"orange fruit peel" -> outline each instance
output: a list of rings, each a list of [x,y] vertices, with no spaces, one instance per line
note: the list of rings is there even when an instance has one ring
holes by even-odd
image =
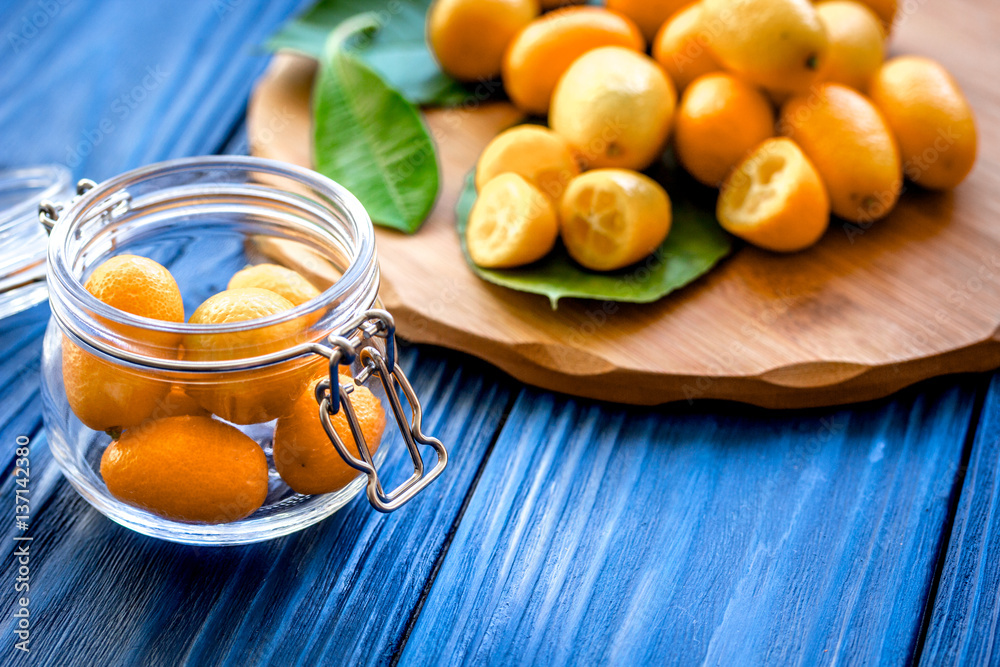
[[[681,9],[663,25],[653,42],[652,56],[664,69],[679,91],[683,91],[690,83],[702,75],[721,70],[721,66],[708,47],[707,33],[701,22],[702,14],[702,2],[694,2]]]
[[[319,408],[314,395],[315,385],[327,377],[323,375],[313,379],[306,390],[298,399],[289,414],[278,419],[274,435],[273,456],[275,468],[288,486],[298,493],[309,495],[335,492],[345,487],[361,473],[347,464],[337,451],[325,430],[319,417]],[[355,385],[349,376],[340,375],[341,383],[351,383],[353,387],[348,399],[360,426],[366,445],[373,456],[379,447],[385,426],[385,413],[378,398],[367,387]],[[343,408],[330,418],[335,431],[351,454],[360,458],[360,450],[354,439]]]
[[[830,81],[842,84],[863,92],[867,90],[869,83],[883,61],[885,52],[883,27],[877,15],[867,6],[853,0],[826,0],[815,5],[817,12],[826,30],[829,43],[827,56],[817,78],[818,81]]]
[[[63,336],[61,343],[62,374],[68,404],[75,415],[85,426],[96,431],[119,431],[139,424],[152,416],[161,405],[171,388],[170,382],[125,366],[104,359],[84,350]]]
[[[538,125],[520,125],[506,130],[495,137],[486,147],[478,160],[475,178],[477,190],[482,190],[489,181],[502,173],[514,173],[523,177],[535,186],[544,194],[557,201],[561,196],[570,180],[580,174],[580,167],[568,143],[560,136],[549,129]]]
[[[640,29],[648,42],[652,42],[658,32],[665,22],[691,0],[607,0],[606,5],[609,10],[616,11],[632,19]]]
[[[176,416],[151,421],[127,430],[106,448],[101,458],[100,471],[110,493],[119,500],[174,521],[214,524],[236,521],[250,515],[262,505],[268,493],[268,463],[263,451],[257,443],[234,427],[205,416]]]
[[[674,143],[678,159],[688,172],[701,183],[714,187],[719,185],[728,174],[752,149],[774,134],[775,117],[769,100],[756,88],[729,74],[719,72],[707,74],[695,80],[684,92],[677,113]]]
[[[973,111],[961,89],[945,68],[931,59],[915,56],[902,56],[887,61],[876,74],[869,91],[872,100],[884,116],[898,142],[905,176],[923,187],[935,189],[947,189],[955,187],[967,177],[975,163],[978,150],[978,133]]]
[[[660,66],[646,55],[622,47],[610,46],[592,50],[576,60],[559,81],[552,98],[552,107],[549,120],[551,128],[572,145],[587,168],[619,168],[640,170],[646,168],[661,156],[669,134],[677,100],[675,88]]]
[[[710,47],[716,59],[728,70],[750,82],[777,93],[793,93],[806,92],[815,81],[826,57],[828,42],[823,24],[810,0],[702,0],[702,23],[711,28],[706,31]]]
[[[85,289],[102,302],[125,313],[162,321],[179,323],[184,321],[184,311],[183,300],[177,284],[169,270],[153,260],[142,256],[124,254],[113,256],[94,269],[84,285]],[[108,326],[121,335],[121,346],[135,348],[145,353],[168,358],[175,356],[180,336],[176,334],[109,322]]]
[[[825,83],[816,85],[812,92],[792,98],[783,107],[778,125],[782,134],[789,137],[802,149],[821,177],[828,193],[833,213],[849,221],[867,224],[888,215],[897,202],[902,187],[902,167],[896,141],[884,117],[869,99],[851,88],[835,83]]]
[[[233,275],[227,286],[227,290],[246,288],[256,288],[271,291],[286,299],[294,306],[298,306],[318,296],[320,292],[315,286],[299,273],[289,268],[278,265],[265,263],[247,267]]]
[[[185,386],[187,394],[194,398],[208,411],[228,421],[239,424],[261,423],[275,419],[289,409],[311,375],[316,362],[292,360],[266,369],[228,372],[208,379],[194,377]],[[220,361],[257,357],[282,350],[302,342],[304,323],[300,318],[264,327],[249,326],[244,330],[224,333],[186,334],[183,343],[185,361]],[[216,294],[200,305],[190,319],[191,324],[219,324],[249,321],[278,314],[293,308],[292,302],[273,292],[258,288],[237,288]]]
[[[93,430],[115,432],[138,424],[151,416],[163,400],[170,388],[170,384],[151,374],[106,360],[82,349],[63,336],[61,343],[61,358],[63,381],[69,406],[82,423]],[[85,289],[102,302],[123,312],[142,317],[172,322],[184,322],[183,302],[177,283],[167,269],[153,260],[139,256],[124,254],[111,257],[93,270],[84,285]],[[108,327],[118,334],[117,344],[124,348],[162,358],[176,359],[179,335],[138,327],[108,322]]]
[[[540,8],[537,0],[435,0],[427,13],[427,41],[436,59],[444,72],[461,81],[479,81],[493,78],[500,74],[504,54],[511,40],[539,14]]]
[[[553,91],[561,76],[577,58],[598,47],[616,45],[638,52],[645,50],[645,42],[637,26],[624,16],[600,7],[572,6],[546,13],[528,25],[511,42],[505,54],[502,70],[504,87],[516,106],[527,113],[543,115],[548,112]]]

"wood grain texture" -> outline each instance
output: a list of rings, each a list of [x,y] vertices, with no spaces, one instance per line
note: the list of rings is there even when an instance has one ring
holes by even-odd
[[[454,229],[454,206],[461,183],[490,137],[517,117],[509,106],[471,104],[463,109],[430,111],[426,117],[439,145],[444,174],[442,196],[429,221],[415,237],[378,229],[385,300],[396,315],[403,335],[415,341],[435,343],[480,356],[526,382],[567,393],[627,403],[650,404],[689,398],[727,398],[775,408],[848,403],[883,396],[921,379],[946,373],[992,369],[1000,365],[1000,228],[994,223],[1000,213],[1000,99],[994,69],[981,64],[1000,60],[996,9],[982,0],[907,4],[893,43],[893,52],[915,52],[938,59],[957,77],[978,115],[981,142],[979,162],[968,180],[952,193],[931,193],[910,188],[890,217],[866,229],[835,220],[822,243],[806,252],[785,258],[747,247],[697,283],[652,305],[622,305],[569,299],[554,313],[544,297],[518,293],[479,281],[465,265]],[[277,59],[257,89],[248,111],[252,134],[269,139],[252,143],[254,153],[311,166],[309,96],[314,64],[287,54]]]
[[[903,664],[913,655],[952,489],[957,476],[971,395],[939,384],[855,411],[819,411],[780,418],[747,408],[722,417],[712,406],[659,411],[632,409],[614,411],[527,391],[518,399],[491,456],[407,644],[400,664]]]
[[[1000,477],[997,470],[1000,459],[1000,380],[995,375],[984,403],[981,418],[972,448],[938,588],[921,657],[921,664],[932,665],[952,664],[985,665],[1000,662],[998,627],[1000,612]]]

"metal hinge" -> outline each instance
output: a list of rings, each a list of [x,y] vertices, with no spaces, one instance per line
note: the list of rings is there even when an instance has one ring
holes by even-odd
[[[39,203],[39,221],[50,234],[54,226],[59,220],[63,210],[77,201],[97,185],[94,181],[87,179],[82,179],[77,182],[76,195],[68,204],[44,200]],[[128,210],[131,204],[131,195],[125,190],[114,193],[89,212],[88,222],[92,219],[108,215],[120,214]]]
[[[319,416],[329,439],[346,463],[367,476],[367,496],[372,507],[381,512],[393,512],[411,499],[444,471],[448,458],[446,449],[440,441],[423,433],[421,405],[404,373],[395,362],[395,327],[391,316],[387,311],[374,309],[366,312],[340,334],[328,337],[329,367],[329,377],[317,384],[315,396],[319,406]],[[364,366],[353,382],[359,385],[376,375],[382,383],[391,409],[413,462],[414,471],[408,480],[390,492],[384,490],[369,447],[353,409],[349,396],[354,387],[339,384],[338,366],[351,366],[357,360]],[[351,453],[333,426],[331,418],[342,409],[361,458]],[[435,452],[438,461],[427,471],[418,445],[430,446]],[[397,390],[401,390],[410,406],[411,418],[407,418]],[[386,350],[384,355],[373,343],[374,338],[384,338]],[[338,391],[330,391],[335,385]]]

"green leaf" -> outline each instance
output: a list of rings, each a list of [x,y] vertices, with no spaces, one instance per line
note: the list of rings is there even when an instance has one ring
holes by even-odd
[[[354,35],[375,29],[375,17],[365,14],[352,18],[330,35],[317,79],[313,100],[315,161],[317,171],[344,185],[358,197],[376,223],[411,233],[419,228],[436,200],[439,184],[439,169],[434,144],[417,108],[386,84],[378,74],[344,46]]]
[[[430,53],[422,36],[416,40],[393,40],[383,39],[380,33],[376,38],[371,48],[361,52],[361,57],[391,85],[412,103],[422,106],[455,107],[477,99],[475,95],[484,90],[491,92],[485,84],[477,85],[475,91],[469,89],[442,72]],[[499,83],[495,88],[500,89]]]
[[[424,36],[426,13],[431,0],[321,0],[301,17],[288,23],[268,41],[267,46],[270,50],[291,49],[319,59],[323,57],[327,39],[330,33],[344,21],[361,13],[373,13],[378,25],[378,30],[368,43],[356,47],[357,55],[379,73],[386,82],[415,105],[454,106],[467,102],[472,94],[470,90],[441,72],[426,44]]]
[[[475,273],[486,281],[515,290],[543,295],[549,298],[554,310],[560,298],[573,297],[608,301],[645,303],[655,301],[693,281],[713,268],[717,262],[731,252],[731,238],[719,226],[711,209],[702,202],[696,202],[672,193],[672,225],[668,237],[653,255],[632,266],[616,272],[598,273],[583,269],[571,259],[560,242],[547,257],[523,268],[501,270],[483,269],[473,263],[468,252],[465,233],[469,215],[476,198],[474,173],[469,175],[456,208],[457,227],[466,261]],[[668,178],[660,174],[661,183]]]

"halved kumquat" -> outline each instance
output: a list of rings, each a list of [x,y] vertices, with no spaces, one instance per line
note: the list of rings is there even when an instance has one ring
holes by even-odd
[[[571,257],[585,268],[597,271],[611,271],[631,265],[654,252],[668,235],[672,220],[671,203],[668,195],[659,183],[638,172],[622,169],[599,169],[584,173],[572,181],[563,197],[559,210],[561,237]]]
[[[787,138],[773,138],[765,141],[732,172],[723,185],[717,205],[717,219],[727,231],[759,247],[778,252],[791,252],[801,250],[812,245],[822,236],[828,225],[830,212],[829,203],[823,184],[816,170],[800,148]]]
[[[466,232],[467,249],[473,261],[483,268],[511,268],[531,263],[545,256],[553,247],[558,236],[558,221],[555,206],[551,199],[520,175],[508,172],[500,175],[487,182],[481,190],[469,216]]]

